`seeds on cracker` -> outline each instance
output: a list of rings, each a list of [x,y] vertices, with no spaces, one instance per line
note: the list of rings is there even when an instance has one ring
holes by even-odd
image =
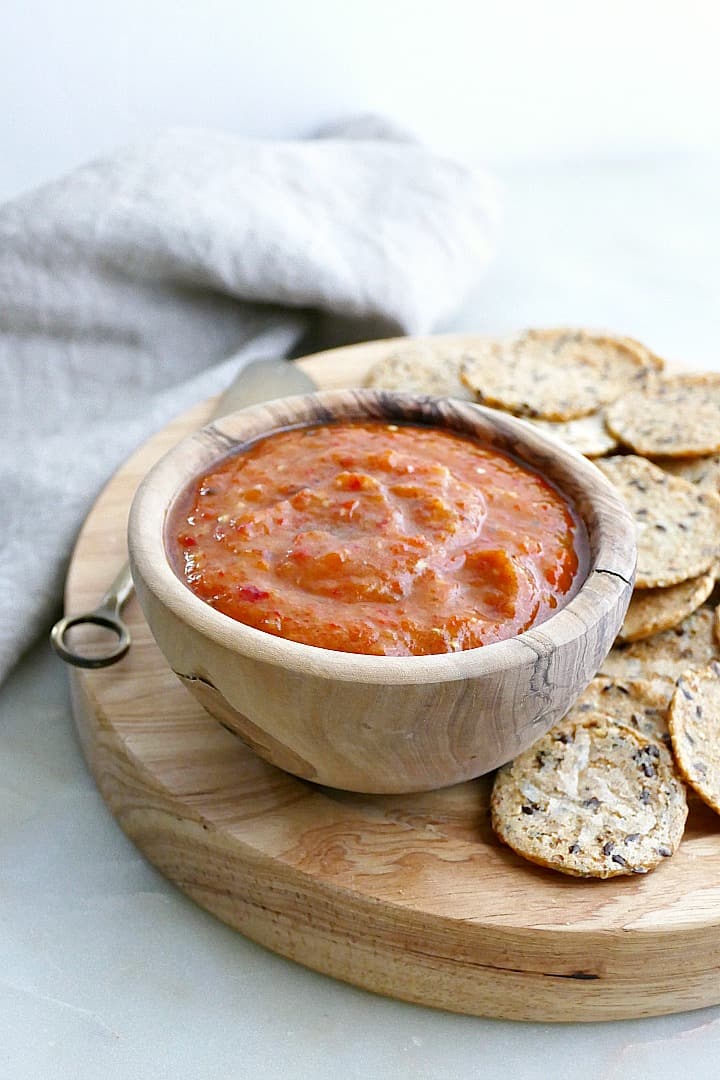
[[[614,338],[581,330],[549,329],[527,331],[520,335],[488,343],[469,354],[461,366],[461,377],[480,402],[502,408],[521,416],[558,421],[564,421],[594,413],[626,392],[644,384],[657,370],[660,361],[642,347],[638,350],[629,339]]]
[[[497,771],[491,801],[492,825],[500,839],[528,860],[573,876],[604,878],[648,872],[675,852],[682,836],[687,814],[685,790],[675,773],[671,755],[665,746],[599,713],[591,713],[576,723],[563,723],[509,764]]]
[[[617,640],[622,643],[641,640],[678,625],[689,615],[700,607],[710,595],[714,587],[718,567],[714,565],[706,573],[673,586],[663,588],[635,589],[625,619]]]
[[[720,454],[714,454],[706,457],[686,458],[654,458],[655,464],[674,475],[693,483],[705,490],[720,494]]]
[[[675,689],[675,682],[671,679],[660,676],[653,679],[621,679],[599,676],[592,680],[567,715],[567,721],[578,721],[588,714],[599,712],[611,717],[615,721],[632,727],[644,737],[667,743],[669,739],[667,717],[669,704]]]
[[[664,676],[676,681],[686,670],[703,668],[715,660],[720,660],[720,643],[716,640],[713,630],[714,615],[710,608],[700,608],[676,627],[643,640],[627,644],[615,645],[601,665],[600,674],[621,679],[646,679]]]
[[[664,471],[643,458],[633,455],[611,457],[597,462],[598,466],[618,489],[635,519],[638,548],[638,562],[636,584],[638,588],[666,587],[702,574],[715,562],[720,550],[720,498]]]
[[[402,346],[377,362],[370,370],[366,378],[366,385],[371,388],[420,393],[438,397],[450,396],[467,400],[474,397],[460,380],[459,371],[463,350],[458,346],[440,342],[435,344],[417,344]]]
[[[653,385],[619,398],[607,411],[607,425],[621,442],[638,453],[653,456],[687,457],[704,456],[720,451],[720,373],[682,375],[655,381]]]
[[[673,748],[678,766],[683,777],[708,805],[720,814],[720,663],[715,661],[702,670],[688,672],[680,678],[669,710],[669,724]]]
[[[607,454],[617,448],[617,440],[610,433],[604,424],[604,413],[600,411],[586,416],[566,421],[531,420],[529,422],[543,432],[563,441],[585,456],[593,458]]]

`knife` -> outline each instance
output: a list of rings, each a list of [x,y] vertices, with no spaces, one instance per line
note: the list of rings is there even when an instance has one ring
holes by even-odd
[[[62,617],[51,629],[50,640],[53,649],[65,662],[81,668],[101,668],[114,664],[126,654],[131,644],[130,632],[121,617],[121,611],[134,590],[129,564],[126,562],[94,610],[79,615]],[[242,408],[281,397],[316,391],[317,385],[297,365],[285,359],[266,358],[245,365],[217,400],[207,422],[218,419]],[[98,626],[116,635],[107,650],[89,655],[73,647],[67,636],[72,628],[89,625]]]

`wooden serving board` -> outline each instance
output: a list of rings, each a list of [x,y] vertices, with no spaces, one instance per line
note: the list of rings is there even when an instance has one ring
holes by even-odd
[[[202,906],[255,941],[313,969],[388,996],[469,1014],[539,1021],[582,1021],[644,1016],[687,1010],[720,1002],[720,818],[693,802],[680,852],[646,877],[583,882],[528,864],[494,840],[488,817],[489,780],[485,779],[422,795],[366,796],[318,788],[267,765],[201,709],[169,671],[133,597],[126,610],[134,642],[125,660],[100,672],[72,669],[74,711],[84,751],[100,790],[123,830],[166,876]],[[72,561],[65,592],[68,612],[92,608],[125,558],[126,514],[138,481],[161,453],[207,418],[209,402],[175,421],[136,452],[107,485],[84,525]],[[358,385],[369,364],[387,345],[374,343],[303,360],[301,364],[323,387]]]

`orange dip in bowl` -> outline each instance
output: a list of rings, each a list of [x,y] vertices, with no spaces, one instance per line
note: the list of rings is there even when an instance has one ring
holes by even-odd
[[[197,596],[232,618],[270,634],[322,648],[353,653],[400,656],[456,652],[513,637],[550,616],[578,590],[586,560],[586,531],[567,499],[543,477],[512,457],[447,429],[371,421],[349,421],[277,431],[222,462],[191,485],[170,513],[166,542],[177,574]]]

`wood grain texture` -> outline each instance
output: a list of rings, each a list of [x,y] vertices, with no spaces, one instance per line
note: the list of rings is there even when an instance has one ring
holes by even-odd
[[[180,443],[144,480],[132,506],[129,528],[131,566],[143,612],[167,661],[205,708],[236,732],[266,760],[301,777],[333,787],[375,793],[414,792],[438,788],[480,776],[517,755],[562,717],[599,667],[620,628],[630,596],[635,557],[633,523],[612,488],[592,465],[513,417],[469,404],[354,389],[277,400],[226,417]],[[486,445],[512,453],[557,483],[572,498],[589,531],[590,566],[577,594],[554,616],[515,638],[472,650],[449,654],[403,657],[369,656],[319,649],[260,632],[219,613],[192,593],[170,567],[165,546],[166,510],[193,479],[222,458],[268,432],[296,425],[359,418],[427,424],[474,435]]]
[[[720,1002],[720,835],[715,814],[694,802],[680,852],[646,878],[593,882],[575,881],[526,863],[493,839],[488,816],[489,781],[482,779],[423,794],[371,796],[339,792],[299,780],[267,764],[209,716],[170,673],[133,598],[126,612],[135,640],[128,656],[116,667],[98,671],[71,670],[76,721],[87,759],[102,793],[119,824],[151,861],[194,900],[252,939],[313,969],[389,996],[470,1014],[541,1021],[599,1020],[682,1011]],[[209,405],[184,416],[139,451],[111,481],[88,518],[74,554],[67,583],[66,609],[77,612],[93,605],[125,557],[125,523],[132,492],[152,461],[206,418]],[[343,360],[359,380],[379,346],[361,347]],[[302,362],[321,381],[341,365],[323,357]]]

